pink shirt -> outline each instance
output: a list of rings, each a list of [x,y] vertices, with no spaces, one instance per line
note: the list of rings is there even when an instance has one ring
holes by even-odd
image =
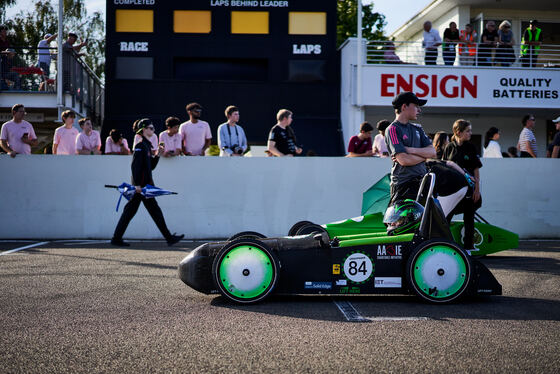
[[[206,139],[211,139],[212,137],[209,124],[207,122],[199,120],[195,125],[190,121],[181,124],[179,131],[181,135],[186,151],[191,153],[193,155],[201,155]]]
[[[106,138],[105,150],[105,154],[112,153],[120,153],[122,150],[120,145],[114,143],[111,137],[112,136],[110,136]],[[129,150],[128,144],[126,139],[122,137],[122,142],[126,149]]]
[[[171,151],[175,151],[182,148],[182,138],[180,133],[178,133],[170,137],[169,132],[165,131],[159,134],[159,141],[160,143],[164,143],[165,150],[166,152]]]
[[[152,137],[149,138],[149,140],[152,145],[152,151],[154,151],[158,149],[158,138],[156,134],[153,134]],[[133,148],[139,143],[142,141],[142,136],[137,134],[134,136]]]
[[[69,129],[63,125],[55,130],[53,143],[58,145],[57,150],[57,155],[76,155],[76,139],[79,134],[78,130],[73,127]]]
[[[2,125],[0,137],[2,140],[6,140],[11,149],[20,154],[31,154],[31,146],[25,143],[21,140],[22,136],[26,133],[28,133],[28,137],[30,140],[37,139],[34,130],[32,126],[28,121],[23,120],[17,124],[14,120],[6,122]]]
[[[101,142],[99,132],[92,130],[89,136],[84,133],[83,131],[77,136],[76,141],[76,147],[77,151],[83,150],[87,150],[92,151],[96,149],[101,146]]]

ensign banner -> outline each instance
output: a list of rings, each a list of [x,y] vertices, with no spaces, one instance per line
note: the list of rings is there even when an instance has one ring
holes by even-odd
[[[493,69],[481,68],[428,68],[402,65],[390,66],[377,66],[363,67],[363,99],[365,105],[381,106],[390,105],[393,97],[401,92],[412,91],[420,98],[428,99],[428,106],[448,107],[539,108],[560,108],[560,72],[556,70],[537,69],[497,68]]]

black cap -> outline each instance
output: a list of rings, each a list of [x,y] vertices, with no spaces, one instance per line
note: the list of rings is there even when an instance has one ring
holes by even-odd
[[[148,118],[144,118],[139,121],[137,125],[137,134],[140,134],[144,128],[145,128],[151,125],[153,126],[153,125],[152,121]]]
[[[538,20],[534,19],[532,21],[531,19],[529,23],[532,24],[537,25],[538,24]]]
[[[408,104],[413,103],[419,106],[424,106],[427,102],[427,100],[419,99],[414,93],[410,92],[403,92],[399,94],[393,99],[392,104],[395,109],[399,109],[403,104]]]

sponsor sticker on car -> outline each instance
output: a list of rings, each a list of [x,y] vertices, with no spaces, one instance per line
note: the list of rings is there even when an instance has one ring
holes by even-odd
[[[307,289],[319,289],[328,290],[332,289],[332,282],[318,282],[306,281],[304,285],[304,288]]]
[[[374,280],[374,287],[377,288],[401,288],[402,286],[402,278],[400,277],[375,277]]]

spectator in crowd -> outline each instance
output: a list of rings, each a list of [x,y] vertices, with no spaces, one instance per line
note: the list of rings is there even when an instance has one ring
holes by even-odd
[[[389,64],[413,64],[411,63],[403,62],[400,58],[395,52],[395,46],[393,42],[392,41],[389,41],[385,42],[385,48],[383,57],[384,63]]]
[[[85,55],[80,52],[83,47],[87,45],[87,39],[80,43],[76,45],[75,44],[78,38],[77,34],[70,32],[66,41],[62,46],[63,50],[63,66],[64,88],[65,91],[69,91],[72,87],[71,82],[72,78],[71,73],[72,69],[71,68],[74,56],[79,57]]]
[[[136,144],[137,144],[142,141],[142,136],[137,134],[137,124],[139,123],[140,119],[138,119],[133,123],[132,127],[133,131],[136,135],[134,136],[133,143],[133,149],[135,148]],[[151,151],[154,156],[158,148],[158,136],[154,133],[150,136],[149,140],[152,146]]]
[[[64,124],[56,129],[54,134],[53,143],[53,154],[58,155],[76,155],[76,139],[79,134],[78,130],[73,126],[76,115],[72,110],[67,110],[62,113],[61,117]]]
[[[186,105],[186,110],[189,116],[190,120],[180,125],[179,132],[181,135],[183,143],[183,151],[186,156],[204,156],[206,149],[210,146],[212,137],[210,127],[206,121],[200,120],[203,107],[195,102]]]
[[[239,120],[239,109],[234,106],[228,106],[225,110],[225,115],[228,121],[218,126],[218,144],[220,151],[220,157],[229,156],[243,156],[248,147],[245,133],[242,127],[237,124]]]
[[[517,147],[513,146],[509,147],[507,152],[508,156],[508,157],[513,158],[518,158],[518,152]]]
[[[537,63],[538,55],[540,47],[542,40],[542,30],[538,26],[538,20],[531,20],[530,25],[524,32],[522,37],[520,54],[521,62],[523,67],[535,67]]]
[[[447,132],[442,131],[438,131],[434,136],[433,143],[434,148],[436,152],[436,158],[440,160],[443,158],[443,153],[447,144],[449,143],[448,136]]]
[[[165,122],[167,130],[160,133],[159,138],[159,145],[163,147],[163,152],[162,156],[167,157],[180,156],[182,153],[182,139],[179,133],[180,120],[176,117],[168,117]]]
[[[551,158],[560,158],[560,116],[553,120],[553,124],[554,122],[557,132],[554,137],[552,144],[553,148],[551,154]]]
[[[526,158],[537,158],[537,148],[536,139],[533,131],[536,123],[535,117],[531,114],[526,114],[522,120],[523,128],[519,136],[518,146],[517,147],[520,151],[519,157]]]
[[[477,50],[476,47],[477,37],[478,37],[476,32],[471,24],[466,24],[465,29],[460,31],[460,39],[461,43],[459,45],[459,57],[460,65],[465,66],[473,66],[475,63]]]
[[[33,127],[30,123],[24,120],[26,112],[23,104],[15,104],[12,108],[12,120],[4,123],[2,126],[0,134],[0,147],[13,158],[18,154],[31,154],[31,147],[36,146],[38,143]]]
[[[348,153],[346,157],[369,157],[373,156],[373,152],[372,148],[373,144],[372,140],[373,126],[367,122],[363,122],[360,126],[360,131],[358,135],[355,135],[350,138],[348,146]]]
[[[0,71],[1,79],[0,86],[0,90],[12,89],[19,90],[21,89],[21,80],[20,75],[16,72],[12,70],[16,53],[13,48],[9,48],[3,51]]]
[[[131,165],[132,177],[132,183],[137,191],[125,206],[111,240],[111,244],[117,246],[129,246],[129,243],[123,242],[123,236],[130,222],[135,215],[141,202],[143,203],[158,228],[170,246],[180,241],[185,235],[179,235],[171,234],[167,226],[162,212],[155,198],[148,198],[141,194],[142,188],[148,184],[155,185],[152,176],[152,170],[156,167],[159,160],[158,154],[163,153],[163,147],[159,147],[155,156],[151,152],[151,143],[149,139],[155,130],[153,123],[146,118],[139,121],[137,124],[138,133],[142,136],[142,141],[135,146]]]
[[[503,66],[508,67],[512,65],[515,60],[515,54],[513,49],[513,45],[515,44],[513,33],[511,29],[511,23],[505,19],[499,26],[498,35],[498,49],[496,53],[496,62]]]
[[[482,34],[482,38],[481,43],[479,47],[479,66],[492,66],[492,56],[494,49],[498,42],[499,37],[496,28],[494,21],[488,21],[485,29]]]
[[[453,135],[451,141],[446,147],[444,152],[443,159],[453,161],[460,167],[464,169],[475,178],[475,182],[474,191],[467,192],[467,196],[458,204],[448,217],[449,221],[454,214],[463,213],[464,227],[464,235],[463,240],[465,249],[469,251],[476,250],[474,246],[474,219],[475,211],[481,206],[482,202],[480,190],[480,175],[479,170],[482,166],[475,147],[470,141],[472,134],[472,127],[469,121],[458,119],[453,125]]]
[[[500,132],[498,128],[494,127],[490,127],[485,135],[484,147],[483,152],[483,158],[503,158],[500,145],[498,141],[500,137]]]
[[[377,122],[376,127],[379,133],[375,137],[373,143],[373,155],[380,157],[389,157],[389,151],[388,151],[385,139],[385,131],[387,127],[392,123],[385,119],[384,119]]]
[[[438,56],[438,46],[440,46],[442,41],[437,30],[433,29],[431,21],[426,21],[423,26],[424,27],[423,38],[423,46],[425,50],[425,65],[436,65],[436,61]]]
[[[425,160],[436,157],[436,153],[431,141],[420,125],[411,123],[421,111],[420,107],[426,104],[427,100],[419,99],[413,92],[402,92],[393,99],[392,104],[396,114],[396,118],[386,130],[385,140],[392,159],[391,182],[391,196],[390,205],[400,200],[416,198],[420,186],[421,180],[427,171]]]
[[[442,47],[443,53],[443,57],[445,65],[453,66],[456,58],[456,46],[460,39],[459,35],[459,31],[455,22],[450,22],[449,27],[444,30],[443,39],[444,42]]]
[[[53,34],[47,33],[44,37],[38,44],[38,67],[42,69],[43,73],[42,78],[42,82],[39,87],[39,91],[46,90],[46,81],[50,77],[51,53],[50,48],[50,44],[57,36],[57,34],[51,35]]]
[[[131,153],[126,139],[122,135],[120,131],[116,129],[112,129],[109,135],[106,139],[105,148],[105,154],[112,155],[128,155]]]
[[[76,138],[76,149],[78,154],[83,155],[100,155],[101,141],[99,132],[93,129],[93,125],[90,118],[86,117],[79,120],[78,123],[82,130]]]
[[[294,132],[291,126],[290,126],[293,120],[293,114],[290,110],[282,109],[277,114],[277,123],[272,128],[269,134],[268,141],[268,151],[277,157],[282,157],[286,156],[291,157],[302,153],[302,149],[297,144],[297,140]]]

